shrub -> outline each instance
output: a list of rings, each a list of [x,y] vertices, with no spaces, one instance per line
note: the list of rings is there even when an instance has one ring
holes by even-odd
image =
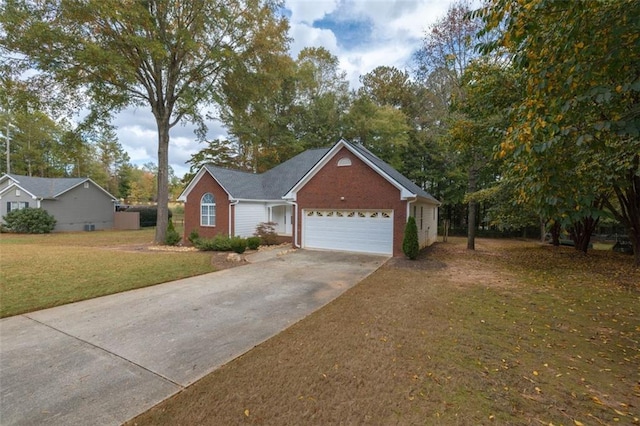
[[[125,211],[130,212],[139,212],[140,222],[140,227],[152,227],[157,225],[157,206],[138,206],[136,207],[130,207]],[[168,218],[170,221],[173,215],[171,210],[168,210]]]
[[[170,218],[168,224],[165,238],[165,242],[167,245],[174,246],[178,244],[180,242],[181,238],[180,234],[176,231],[172,220]]]
[[[232,251],[231,240],[229,236],[218,235],[213,238],[202,238],[198,239],[196,244],[193,245],[200,250],[207,251]]]
[[[277,243],[277,232],[275,231],[275,227],[278,223],[270,222],[262,222],[256,227],[256,231],[254,235],[260,238],[262,245],[273,245]]]
[[[409,259],[414,260],[417,258],[420,249],[419,246],[417,226],[414,217],[409,217],[405,229],[403,243],[403,252]]]
[[[189,242],[194,246],[197,246],[197,242],[200,238],[199,234],[197,230],[198,229],[193,229],[190,233],[188,237]]]
[[[240,254],[244,253],[247,247],[247,240],[243,238],[239,237],[233,237],[230,241],[231,249],[236,253]]]
[[[38,208],[24,208],[26,209],[15,210],[10,212],[2,218],[10,231],[18,233],[37,234],[50,233],[54,228],[57,220],[45,210]]]
[[[251,237],[247,238],[247,248],[251,250],[255,250],[259,248],[261,240],[260,237],[259,237],[253,236],[255,237]]]

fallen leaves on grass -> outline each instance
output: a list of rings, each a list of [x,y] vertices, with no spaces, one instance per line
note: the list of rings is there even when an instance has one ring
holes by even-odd
[[[627,257],[593,255],[585,257],[528,242],[478,240],[475,253],[465,249],[463,240],[452,239],[451,243],[439,244],[425,252],[427,264],[412,268],[390,262],[340,298],[135,420],[138,424],[235,424],[239,413],[251,406],[252,415],[241,420],[256,424],[482,424],[541,424],[545,425],[639,423],[640,395],[637,372],[640,368],[639,292],[620,281]],[[629,271],[631,279],[639,279],[637,272]]]

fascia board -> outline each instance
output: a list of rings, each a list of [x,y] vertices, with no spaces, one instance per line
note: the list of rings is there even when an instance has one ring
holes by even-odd
[[[39,198],[33,194],[18,184],[17,184],[15,180],[12,179],[13,183],[0,192],[0,196],[5,193],[11,189],[16,188],[14,189],[19,189],[30,196],[32,199],[36,200]]]
[[[329,162],[342,147],[344,147],[366,164],[382,177],[399,190],[401,199],[407,199],[414,198],[417,196],[411,192],[365,157],[343,140],[342,138],[328,151],[296,185],[286,194],[282,198],[286,200],[291,200],[295,201],[297,193],[313,176]]]

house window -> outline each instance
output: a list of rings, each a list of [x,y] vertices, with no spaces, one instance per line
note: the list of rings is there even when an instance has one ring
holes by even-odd
[[[10,202],[7,202],[7,213],[11,212],[11,211],[24,209],[29,207],[29,203],[27,202],[21,202],[14,201]]]
[[[215,226],[216,212],[215,198],[212,193],[207,193],[202,196],[201,202],[201,226]]]
[[[339,167],[351,166],[352,164],[352,162],[350,158],[346,157],[343,157],[339,159],[337,165]]]
[[[423,230],[423,206],[421,206],[420,215],[420,230]]]

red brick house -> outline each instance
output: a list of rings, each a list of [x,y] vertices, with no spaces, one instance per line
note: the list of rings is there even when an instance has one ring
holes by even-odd
[[[199,170],[179,198],[185,202],[185,239],[195,228],[201,237],[211,237],[219,234],[228,235],[251,236],[260,222],[276,222],[279,235],[290,237],[294,247],[359,252],[401,256],[404,229],[408,216],[415,216],[421,248],[436,241],[439,201],[426,192],[362,146],[341,140],[330,148],[306,151],[262,174],[255,174],[208,165]]]

